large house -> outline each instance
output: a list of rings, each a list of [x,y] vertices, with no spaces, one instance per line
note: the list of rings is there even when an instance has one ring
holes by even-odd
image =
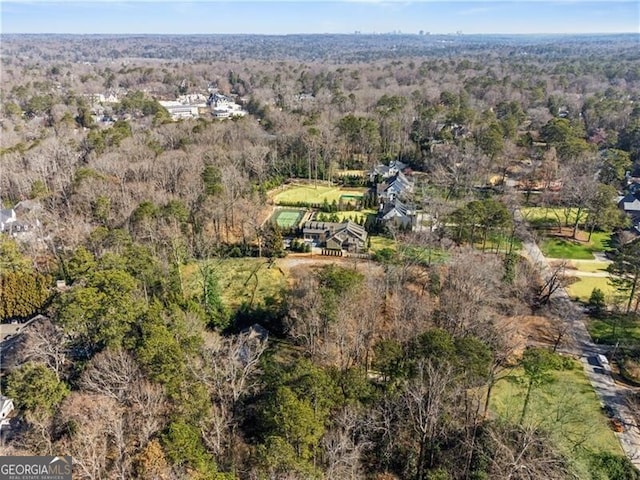
[[[411,229],[415,226],[416,218],[416,211],[415,207],[405,204],[397,198],[392,201],[381,204],[378,216],[379,220],[386,224],[392,224],[403,229]]]
[[[630,217],[632,224],[632,229],[639,233],[640,233],[640,191],[635,193],[630,193],[620,198],[618,202],[618,206]]]
[[[373,182],[380,178],[384,180],[394,177],[399,173],[404,171],[407,167],[407,165],[399,161],[395,160],[388,165],[380,164],[373,168],[373,169],[369,174],[370,181]]]
[[[304,240],[325,248],[329,250],[341,250],[354,253],[362,252],[366,250],[367,246],[367,232],[363,227],[349,220],[343,223],[328,222],[308,221],[303,224],[303,236]]]
[[[416,220],[416,209],[411,204],[411,197],[414,191],[414,182],[404,173],[407,169],[406,165],[398,161],[392,161],[389,166],[383,165],[379,165],[370,172],[370,178],[372,182],[383,180],[376,184],[376,192],[379,204],[378,213],[378,221],[384,224],[392,224],[397,227],[405,229],[411,229],[415,226]]]
[[[41,212],[42,208],[38,202],[31,200],[25,200],[16,204],[14,208],[6,209],[0,209],[0,232],[14,236],[18,236],[30,231],[35,227],[39,225],[38,214]]]
[[[413,193],[414,189],[413,183],[406,175],[399,171],[397,174],[386,181],[377,185],[377,191],[379,199],[385,201],[393,201],[396,197],[404,198]]]
[[[207,101],[207,105],[210,107],[213,117],[219,119],[242,116],[246,115],[246,113],[239,105],[235,103],[234,99],[218,93],[217,92],[210,95]]]

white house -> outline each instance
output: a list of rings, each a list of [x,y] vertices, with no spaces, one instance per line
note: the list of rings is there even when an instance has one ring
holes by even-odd
[[[11,227],[17,220],[16,213],[14,209],[0,209],[0,232],[9,231]]]

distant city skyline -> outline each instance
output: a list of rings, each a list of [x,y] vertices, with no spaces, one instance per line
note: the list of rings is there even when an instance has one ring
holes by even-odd
[[[495,1],[367,0],[305,1],[241,1],[105,0],[83,2],[47,0],[3,0],[0,4],[2,33],[67,33],[78,34],[101,33],[126,34],[239,34],[352,33],[419,33],[446,34],[460,32],[464,34],[537,34],[636,33],[640,32],[640,2],[634,1],[563,0]]]

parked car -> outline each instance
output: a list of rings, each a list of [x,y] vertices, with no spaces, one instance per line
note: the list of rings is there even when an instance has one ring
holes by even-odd
[[[600,365],[606,373],[610,373],[611,371],[611,367],[608,360],[606,356],[601,354],[599,354],[595,357],[597,362]]]

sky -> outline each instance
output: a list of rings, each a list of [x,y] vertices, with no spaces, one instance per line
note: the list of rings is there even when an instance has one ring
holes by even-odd
[[[221,0],[99,0],[90,1],[38,0],[0,0],[1,33],[61,33],[166,34],[224,34],[235,33],[258,34],[327,33],[417,33],[421,31],[439,34],[460,32],[464,34],[603,33],[640,33],[640,0],[522,0],[472,1],[400,0],[336,0],[332,1],[302,0],[295,1],[241,0],[232,2]]]

